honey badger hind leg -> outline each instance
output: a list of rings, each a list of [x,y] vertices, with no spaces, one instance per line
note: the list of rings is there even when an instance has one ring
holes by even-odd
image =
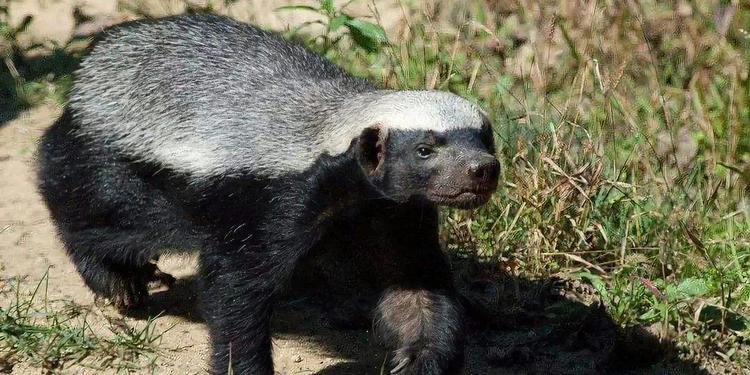
[[[171,285],[174,281],[173,277],[160,271],[152,261],[166,247],[179,248],[187,245],[190,230],[188,225],[180,221],[180,215],[157,190],[147,184],[133,169],[117,159],[110,153],[92,146],[84,136],[76,134],[78,129],[67,110],[56,123],[47,130],[40,143],[37,168],[39,189],[50,210],[51,216],[69,256],[88,287],[100,298],[109,298],[119,309],[135,309],[147,301],[149,284]]]
[[[146,236],[140,233],[135,233],[115,228],[99,228],[63,233],[62,237],[69,255],[79,273],[88,287],[94,292],[99,302],[110,300],[115,307],[122,310],[131,310],[140,308],[147,302],[149,287],[170,287],[175,281],[174,277],[161,271],[149,258],[139,259],[138,252],[142,250],[138,246]],[[130,255],[131,259],[126,259],[121,255]]]

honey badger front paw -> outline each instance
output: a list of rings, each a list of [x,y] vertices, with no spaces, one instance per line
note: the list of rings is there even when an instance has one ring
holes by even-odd
[[[175,281],[174,277],[159,270],[157,266],[153,263],[149,263],[144,266],[125,272],[118,272],[111,274],[106,285],[106,289],[96,297],[96,302],[100,304],[107,304],[111,303],[117,309],[122,311],[135,310],[143,306],[147,302],[149,294],[149,290],[167,289],[173,285]]]
[[[117,310],[124,311],[136,310],[144,304],[148,297],[148,291],[145,284],[140,277],[132,276],[124,276],[119,274],[115,276],[111,276],[109,281],[105,290],[98,294],[95,299],[95,303],[102,305],[113,305]]]
[[[168,290],[175,283],[176,279],[171,275],[167,273],[161,271],[156,265],[152,263],[148,263],[146,267],[144,267],[143,272],[143,278],[147,285],[149,291],[162,290]]]

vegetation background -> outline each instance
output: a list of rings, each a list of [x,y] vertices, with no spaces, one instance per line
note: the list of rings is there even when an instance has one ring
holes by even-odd
[[[576,304],[529,302],[529,289],[542,284],[589,308],[597,305],[617,326],[618,337],[637,342],[642,331],[652,339],[638,345],[659,347],[659,356],[693,362],[708,373],[748,373],[750,362],[750,44],[750,0],[670,1],[639,0],[391,1],[299,1],[279,2],[135,0],[76,2],[45,0],[46,7],[13,0],[0,3],[0,128],[32,107],[45,104],[63,105],[72,72],[91,34],[106,25],[129,19],[179,13],[211,11],[254,22],[301,41],[358,75],[368,77],[388,87],[448,90],[478,103],[493,119],[502,168],[501,187],[490,204],[475,212],[446,211],[443,218],[445,245],[454,256],[469,300],[483,320],[506,320],[520,313],[544,316],[575,316]],[[27,360],[43,368],[57,369],[71,357],[35,358],[32,354],[62,330],[81,327],[73,320],[49,324],[50,310],[42,321],[28,313],[37,310],[34,298],[15,291],[10,276],[0,278],[6,294],[16,295],[0,311],[0,364]],[[161,335],[147,327],[113,330],[134,342],[136,357]],[[86,348],[84,357],[97,358],[96,345],[122,348],[122,342],[108,337]],[[503,353],[499,360],[523,360],[529,353]],[[29,335],[28,327],[48,327],[48,335]]]

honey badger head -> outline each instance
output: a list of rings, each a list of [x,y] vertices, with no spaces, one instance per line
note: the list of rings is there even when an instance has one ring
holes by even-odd
[[[495,151],[490,122],[479,108],[467,101],[450,93],[419,91],[395,92],[377,100],[370,108],[375,110],[376,115],[363,117],[369,122],[356,141],[358,160],[373,184],[386,196],[397,201],[406,201],[410,199],[422,199],[436,204],[462,208],[474,208],[486,202],[497,187],[499,172],[499,164],[494,155]]]

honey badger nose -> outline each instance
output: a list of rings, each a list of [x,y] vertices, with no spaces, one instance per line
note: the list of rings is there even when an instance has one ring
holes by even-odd
[[[496,180],[499,172],[499,163],[493,156],[488,156],[479,159],[473,160],[469,163],[467,171],[470,177],[480,182],[486,182]]]

